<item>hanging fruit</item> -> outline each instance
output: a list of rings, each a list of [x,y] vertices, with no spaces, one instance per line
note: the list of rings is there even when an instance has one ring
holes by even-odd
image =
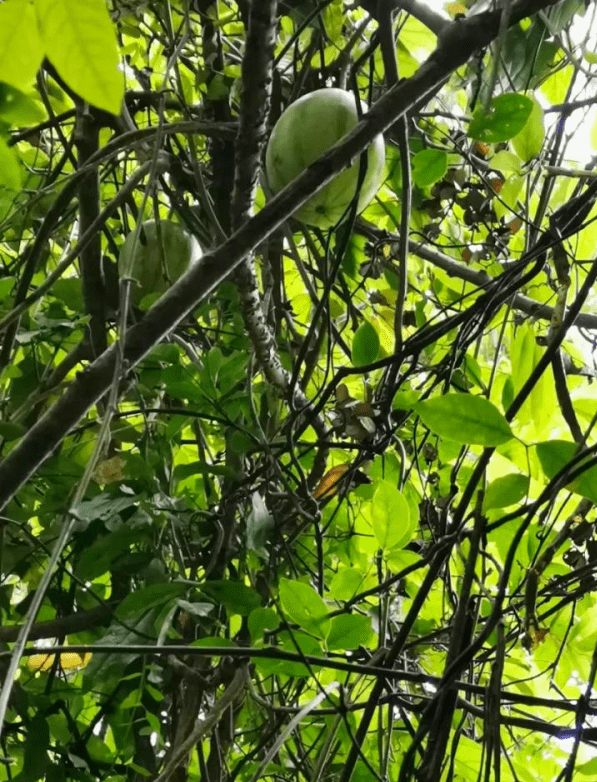
[[[201,248],[196,238],[190,234],[180,225],[171,221],[161,220],[158,225],[154,220],[143,222],[135,242],[135,230],[128,234],[120,250],[119,261],[119,272],[121,277],[126,275],[134,278],[131,288],[132,301],[138,306],[145,297],[154,293],[163,293],[193,265],[201,258],[202,253]]]
[[[274,127],[266,151],[266,172],[269,185],[275,194],[280,191],[339,141],[357,125],[359,117],[354,96],[345,90],[334,88],[323,88],[301,97],[285,110]],[[357,159],[349,168],[339,174],[295,212],[294,217],[302,222],[322,228],[330,228],[346,216],[347,210],[356,194],[361,162]],[[362,211],[371,201],[381,185],[385,160],[385,148],[381,133],[374,140],[367,150],[367,165],[359,195],[357,211]],[[363,114],[368,108],[362,104]]]

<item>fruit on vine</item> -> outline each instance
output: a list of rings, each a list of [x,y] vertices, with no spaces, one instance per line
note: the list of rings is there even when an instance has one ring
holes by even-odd
[[[325,153],[355,127],[359,120],[355,99],[352,93],[336,88],[323,88],[310,93],[298,99],[285,110],[274,127],[266,151],[266,175],[270,187],[275,194],[296,178],[301,172]],[[347,216],[347,210],[356,193],[359,176],[360,160],[356,160],[348,169],[343,171],[295,212],[294,217],[304,223],[322,228],[329,228]],[[367,150],[367,165],[358,200],[358,212],[362,211],[371,201],[381,185],[385,160],[385,149],[383,136],[379,133]],[[362,103],[363,114],[367,107]]]
[[[201,258],[202,252],[199,242],[180,225],[171,221],[161,220],[158,225],[154,219],[143,223],[139,232],[137,242],[135,242],[135,230],[128,234],[121,248],[119,258],[119,276],[127,275],[135,279],[131,284],[131,294],[133,302],[138,306],[146,296],[155,293],[163,293],[193,265]]]

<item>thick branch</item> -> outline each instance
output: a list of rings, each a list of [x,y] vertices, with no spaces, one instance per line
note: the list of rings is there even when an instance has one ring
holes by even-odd
[[[30,641],[48,638],[57,638],[71,634],[89,630],[108,623],[116,607],[116,604],[108,603],[86,611],[81,611],[56,619],[38,623],[33,625],[27,636]],[[21,625],[0,627],[0,642],[12,642],[16,640],[21,629]]]

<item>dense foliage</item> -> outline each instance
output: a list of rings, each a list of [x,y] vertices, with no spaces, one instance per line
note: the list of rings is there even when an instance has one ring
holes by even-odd
[[[592,687],[597,669],[596,583],[597,413],[595,374],[597,210],[594,5],[582,0],[524,0],[438,7],[416,0],[5,0],[0,5],[0,658],[0,778],[17,782],[123,780],[431,782],[557,782],[597,778],[597,726]],[[275,197],[263,174],[266,144],[274,124],[290,103],[321,87],[340,87],[371,107],[352,132]],[[204,255],[177,283],[160,246],[161,296],[138,296],[118,259],[127,236],[148,240],[138,225],[177,223],[197,239]],[[324,231],[291,216],[336,174],[357,162],[361,185],[366,175],[368,145],[382,131],[387,149],[383,184],[362,213],[353,197],[339,223]]]

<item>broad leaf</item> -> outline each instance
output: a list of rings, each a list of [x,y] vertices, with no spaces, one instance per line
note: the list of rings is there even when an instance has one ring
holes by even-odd
[[[330,597],[339,601],[349,600],[354,597],[357,593],[366,589],[369,585],[364,574],[358,569],[346,567],[341,567],[334,576],[329,586]]]
[[[39,123],[46,119],[46,114],[40,102],[35,100],[9,84],[0,81],[0,120],[10,126],[15,125],[25,126]]]
[[[501,171],[503,173],[519,172],[521,167],[520,160],[518,156],[506,150],[501,150],[494,155],[491,159],[491,168]],[[502,192],[500,191],[500,196]]]
[[[413,179],[416,185],[423,188],[429,186],[442,179],[446,172],[447,168],[447,154],[441,150],[423,150],[415,155],[412,161],[412,169]]]
[[[330,632],[327,639],[327,648],[330,650],[345,650],[356,649],[360,646],[366,646],[370,644],[374,636],[371,625],[371,620],[367,615],[352,614],[336,616],[332,619]]]
[[[114,560],[129,549],[139,538],[140,533],[138,528],[123,524],[113,531],[97,540],[83,552],[77,564],[76,571],[77,575],[85,580],[92,581],[109,570]]]
[[[565,468],[578,452],[578,446],[574,443],[561,440],[554,440],[537,444],[536,449],[541,465],[547,477],[551,479],[558,473]],[[597,465],[588,469],[567,485],[570,490],[597,503]],[[578,470],[582,463],[576,463],[574,470]]]
[[[247,621],[250,634],[253,641],[261,639],[265,630],[273,630],[280,624],[279,619],[274,609],[270,608],[260,608],[255,609],[250,613]]]
[[[283,659],[276,659],[273,654],[271,658],[257,658],[255,664],[258,670],[266,675],[275,674],[282,674],[287,676],[306,677],[310,676],[319,667]],[[322,651],[320,643],[317,639],[301,631],[296,631],[292,633],[283,632],[278,635],[278,648],[294,654],[312,655],[318,657],[322,657]]]
[[[181,583],[159,583],[153,584],[131,593],[125,597],[118,607],[116,613],[117,617],[122,620],[134,617],[145,615],[150,609],[158,607],[175,600],[185,593],[186,589],[185,585]]]
[[[375,361],[378,357],[380,346],[380,341],[378,333],[372,324],[366,321],[359,327],[354,336],[352,344],[352,361],[355,366],[359,366],[366,365]]]
[[[9,148],[4,139],[0,136],[0,186],[4,186],[10,190],[18,190],[21,186],[22,180],[21,169],[16,155],[13,149]]]
[[[411,537],[415,520],[411,520],[407,500],[394,484],[386,480],[381,482],[374,494],[370,510],[372,527],[376,538],[383,551],[387,551],[398,548],[408,543]]]
[[[523,95],[509,93],[496,97],[492,101],[488,112],[482,107],[476,111],[470,123],[468,133],[470,138],[490,143],[497,143],[506,141],[517,135],[524,127],[531,113],[533,105],[531,99]]]
[[[89,103],[114,114],[119,114],[124,94],[124,83],[122,74],[118,71],[119,59],[115,31],[104,0],[36,0],[36,8],[43,45],[47,56],[65,82],[82,98]]]
[[[513,473],[496,479],[488,486],[485,493],[483,506],[485,510],[496,508],[503,508],[517,503],[524,498],[528,490],[530,481],[528,476],[518,473]]]
[[[282,609],[287,617],[306,631],[320,638],[325,639],[329,632],[331,624],[328,617],[329,611],[324,601],[312,587],[304,583],[283,578],[280,580],[279,593]]]
[[[43,59],[44,53],[43,47],[39,34],[33,4],[28,0],[9,0],[0,5],[0,82],[5,82],[17,88],[27,87],[34,79]]]
[[[261,605],[261,599],[257,593],[249,586],[239,581],[222,580],[206,581],[201,587],[203,592],[222,604],[230,614],[236,614],[242,616],[247,616],[256,608]]]
[[[535,439],[542,439],[549,430],[557,404],[552,376],[551,372],[544,372],[533,387],[529,395],[516,417],[517,424],[530,424],[535,435]],[[543,350],[537,343],[537,334],[531,325],[523,324],[517,328],[516,334],[511,343],[511,362],[514,394],[519,392],[537,365],[542,355]]]
[[[455,393],[418,403],[414,408],[426,426],[434,433],[463,444],[490,446],[497,446],[510,440],[513,436],[510,426],[504,417],[494,405],[485,398],[468,394]]]
[[[543,110],[535,98],[531,98],[532,102],[532,111],[523,129],[515,136],[511,140],[512,147],[520,158],[526,163],[541,153],[545,137],[544,117]]]

